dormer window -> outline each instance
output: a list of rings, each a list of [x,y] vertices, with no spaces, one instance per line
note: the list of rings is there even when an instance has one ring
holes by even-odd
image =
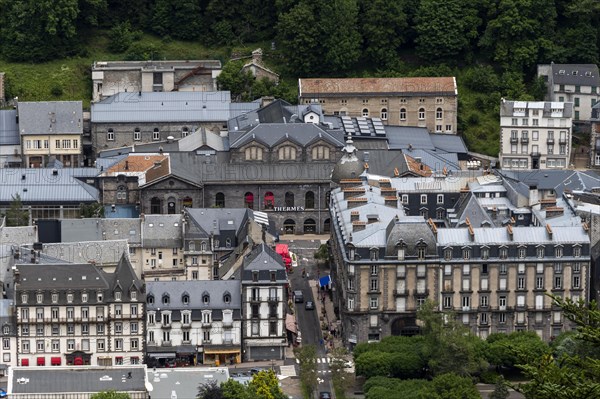
[[[258,282],[258,271],[252,271],[252,281],[254,282]]]
[[[3,333],[4,335],[8,335],[10,332],[10,326],[6,325],[4,326],[3,327]]]
[[[271,282],[275,282],[276,280],[276,272],[274,271],[270,271],[270,280]]]
[[[136,301],[137,299],[137,291],[133,290],[130,292],[130,296],[132,301]]]
[[[230,304],[231,302],[231,296],[230,294],[226,292],[223,297],[223,299],[225,304]]]
[[[43,301],[44,296],[43,293],[40,293],[36,294],[36,300],[38,304],[42,303]]]
[[[28,294],[22,294],[21,297],[22,303],[25,304],[27,303],[28,299]]]
[[[184,294],[182,297],[182,302],[184,305],[188,305],[190,301],[190,298],[188,294]]]
[[[417,254],[418,260],[425,260],[426,256],[426,246],[423,244],[422,244],[417,247]]]
[[[465,260],[469,260],[471,256],[471,252],[470,248],[463,248],[462,252],[464,261]]]
[[[67,296],[67,303],[71,303],[73,302],[73,298],[75,296],[71,293],[68,293]]]
[[[556,248],[555,246],[555,257],[557,258],[561,258],[563,255],[563,248],[561,246],[557,246]]]
[[[245,160],[249,161],[256,160],[260,161],[263,160],[263,149],[257,146],[252,146],[245,149]]]
[[[189,244],[189,251],[195,251],[195,242],[193,241],[192,240]]]
[[[573,249],[573,257],[580,257],[581,255],[581,247],[579,246],[574,246]]]
[[[405,259],[405,255],[406,249],[405,245],[401,244],[397,246],[397,259],[400,261],[404,261]]]
[[[162,300],[162,304],[165,305],[169,305],[170,303],[170,296],[168,294],[164,294],[166,295],[163,295]]]
[[[287,146],[280,147],[278,151],[278,156],[279,160],[296,160],[296,152],[297,152],[295,147],[287,145]]]
[[[87,303],[88,301],[88,294],[86,293],[82,293],[81,295],[81,299],[83,303]]]
[[[376,248],[372,248],[370,251],[370,258],[372,261],[376,261],[378,260],[379,250]]]
[[[122,292],[120,291],[115,291],[115,300],[117,301],[121,301],[122,299]]]
[[[202,301],[204,305],[208,305],[210,302],[210,296],[207,294],[203,294],[202,299]]]
[[[154,304],[154,296],[152,295],[148,295],[147,298],[147,303],[151,305]]]
[[[446,248],[444,251],[444,259],[448,261],[452,259],[452,248]]]
[[[103,294],[102,292],[98,292],[97,295],[97,302],[101,303],[103,300]]]

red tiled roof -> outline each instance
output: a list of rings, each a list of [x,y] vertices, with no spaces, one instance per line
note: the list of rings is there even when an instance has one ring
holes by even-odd
[[[341,94],[382,93],[455,93],[456,87],[454,77],[408,77],[406,78],[337,78],[325,79],[321,78],[299,79],[300,97],[315,94]]]

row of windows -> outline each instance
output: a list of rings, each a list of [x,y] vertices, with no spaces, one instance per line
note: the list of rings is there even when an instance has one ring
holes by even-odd
[[[52,307],[48,313],[47,308],[35,308],[35,319],[42,322],[49,315],[51,320],[61,320],[61,315],[59,307]],[[84,320],[93,318],[88,307],[80,307],[79,310],[78,318]],[[75,316],[75,307],[67,307],[63,317],[62,318],[67,320],[74,320]],[[96,307],[95,317],[99,322],[104,320],[105,307]],[[124,316],[122,305],[114,305],[114,318],[120,318]],[[28,320],[30,317],[30,308],[21,308],[20,311],[21,320]],[[130,312],[126,316],[138,316],[138,305],[130,305]],[[31,315],[33,319],[33,309]]]
[[[571,287],[565,287],[564,280],[564,276],[560,275],[554,275],[552,282],[552,289],[561,290],[566,288],[575,289],[581,289],[582,278],[580,274],[576,274],[571,277]],[[517,276],[515,280],[515,290],[529,291],[529,287],[526,283],[526,277],[522,276]],[[546,289],[545,283],[545,279],[543,275],[539,275],[534,278],[535,285],[534,285],[533,289],[538,290],[542,290]],[[471,278],[469,277],[463,277],[460,286],[461,291],[472,291]],[[508,290],[508,279],[505,277],[500,277],[497,282],[497,290],[504,291]],[[482,278],[479,282],[479,290],[484,291],[490,290],[490,283],[488,278]],[[449,292],[454,290],[452,279],[444,279],[443,291]],[[405,280],[398,280],[398,283],[402,281],[403,283]]]
[[[46,340],[35,340],[35,352],[32,352],[31,347],[30,340],[21,340],[21,353],[52,353],[61,352],[61,344],[59,339],[47,343]],[[76,345],[76,341],[73,339],[66,340],[66,351],[69,352],[79,350],[86,352],[90,352],[90,339],[82,339],[80,343]],[[124,350],[124,338],[116,338],[114,341],[113,350],[120,351]],[[140,346],[140,342],[138,338],[129,338],[129,350],[139,350]],[[98,352],[102,352],[106,351],[105,339],[98,339],[96,342],[96,349]]]
[[[148,338],[149,343],[156,345],[157,344],[171,344],[171,335],[170,331],[162,331],[162,342],[158,343],[155,339],[155,331],[149,331]],[[184,343],[191,343],[191,336],[190,331],[185,330],[181,332],[181,336]],[[203,342],[207,343],[211,343],[211,334],[209,330],[202,331]],[[233,340],[231,333],[225,332],[223,336],[223,343],[227,344],[231,344]]]
[[[133,132],[133,141],[141,141],[141,128],[135,128]],[[113,128],[109,128],[107,131],[107,135],[106,137],[107,141],[115,141],[115,133]],[[152,137],[154,141],[160,141],[160,131],[158,128],[154,128],[152,133],[154,133]],[[181,138],[187,137],[190,133],[189,127],[183,127],[181,130]]]
[[[527,246],[523,244],[517,248],[517,258],[523,259],[527,257]],[[462,259],[467,260],[472,258],[473,254],[473,250],[470,248],[462,248]],[[546,250],[545,246],[536,246],[536,255],[540,260],[546,256]],[[580,257],[582,253],[580,245],[574,245],[572,248],[572,257]],[[488,259],[490,256],[490,248],[480,248],[480,253],[481,259]],[[563,246],[554,246],[554,256],[560,259],[563,255]],[[446,248],[444,251],[444,260],[450,260],[453,258],[453,248]],[[508,256],[508,248],[504,247],[499,249],[498,256],[501,259],[506,259]]]
[[[298,150],[295,146],[280,146],[277,152],[278,158],[280,160],[296,160],[298,157]],[[245,160],[262,161],[264,158],[264,154],[265,150],[261,147],[255,146],[251,146],[244,149]],[[311,149],[312,159],[315,160],[330,160],[330,148],[326,146],[316,146]]]
[[[407,194],[402,194],[401,196],[401,200],[402,204],[407,205],[409,204],[409,195]],[[420,197],[420,204],[424,205],[428,203],[428,195],[426,194],[421,194]],[[442,194],[437,194],[436,197],[436,204],[444,204],[444,195]]]
[[[539,131],[533,129],[532,134],[532,141],[539,141]],[[529,130],[521,130],[521,139],[528,140],[529,136]],[[560,131],[559,136],[560,140],[566,142],[567,138],[567,131]],[[518,137],[519,131],[517,130],[511,130],[511,134],[510,138],[514,140],[520,138]],[[554,140],[554,131],[547,131],[547,141],[551,141]]]
[[[527,118],[522,118],[521,120],[521,124],[519,124],[519,118],[511,118],[511,125],[514,126],[529,126],[529,119]],[[555,119],[549,118],[547,120],[547,126],[550,127],[554,127],[555,122],[554,124]],[[567,127],[567,120],[565,119],[560,119],[559,122],[559,126],[562,127]],[[532,119],[532,126],[539,126],[539,120],[537,119]],[[559,112],[562,113],[562,111]]]
[[[55,149],[79,149],[79,139],[64,139],[60,140],[56,139],[55,142]],[[49,149],[49,140],[25,140],[26,149]]]
[[[581,273],[581,263],[576,262],[571,264],[566,263],[565,265],[571,267],[572,273]],[[448,276],[452,275],[455,268],[453,265],[444,265],[444,275]],[[563,270],[563,263],[555,263],[553,267],[554,273],[558,274],[562,274]],[[535,265],[537,274],[543,274],[545,271],[545,263],[538,263]],[[518,274],[526,274],[526,263],[519,263],[517,270]],[[462,270],[462,275],[471,275],[471,265],[463,265]],[[499,274],[507,274],[508,264],[499,264]],[[488,274],[489,268],[487,264],[481,265],[480,273],[484,275]],[[398,266],[398,273],[405,268],[405,266]]]
[[[312,99],[305,99],[304,102],[305,104],[316,103],[325,104],[327,100],[323,99],[314,98]],[[435,104],[444,104],[444,99],[439,97],[435,99]],[[348,104],[348,99],[339,99],[339,103],[344,106]],[[384,105],[388,104],[388,98],[384,98],[380,100],[380,105]],[[404,104],[408,103],[408,98],[400,98],[399,101],[400,104]],[[370,100],[368,99],[362,99],[362,105],[368,105]],[[426,98],[418,98],[418,102],[422,104],[426,102]]]
[[[171,298],[169,294],[163,294],[160,302],[164,305],[169,305],[171,302]],[[185,305],[190,305],[190,296],[188,293],[184,293],[181,297],[181,302]],[[206,305],[210,304],[210,294],[206,293],[202,293],[202,304]],[[225,292],[222,297],[225,304],[231,303],[231,295],[229,292]],[[154,295],[151,294],[147,296],[147,303],[151,305],[155,303]]]
[[[510,154],[519,154],[519,148],[517,144],[511,144]],[[527,144],[521,144],[521,149],[520,154],[525,154],[523,155],[529,154],[529,148]],[[554,145],[548,143],[547,148],[547,155],[554,155]],[[566,155],[566,148],[567,148],[565,144],[561,144],[559,147],[559,155]],[[531,150],[531,154],[540,154],[539,145],[532,145]]]
[[[35,327],[35,336],[51,336],[76,335],[76,328],[75,324],[66,324],[66,328],[61,328],[61,324],[53,324],[49,325],[37,324]],[[139,334],[139,326],[138,322],[130,322],[128,323],[118,322],[113,323],[113,333],[116,334]],[[91,332],[90,324],[85,323],[80,325],[77,335],[89,335]],[[20,329],[21,336],[29,336],[31,331],[32,335],[34,333],[28,324],[23,324]],[[106,330],[105,328],[105,324],[95,324],[95,335],[104,335]]]
[[[41,293],[36,293],[35,296],[36,303],[40,304],[44,302],[45,296],[47,294]],[[51,293],[50,299],[52,303],[59,303],[59,293]],[[82,303],[87,303],[89,299],[89,293],[85,292],[82,292],[80,298]],[[29,300],[29,293],[21,293],[21,300],[22,304],[27,304]],[[66,293],[66,299],[67,303],[73,303],[75,297],[75,293]],[[117,302],[122,300],[122,291],[114,291],[114,298]],[[101,292],[96,292],[96,298],[97,302],[102,302],[105,295]],[[137,300],[137,291],[133,290],[130,293],[130,297],[133,301]],[[86,276],[81,276],[82,280],[86,280]]]

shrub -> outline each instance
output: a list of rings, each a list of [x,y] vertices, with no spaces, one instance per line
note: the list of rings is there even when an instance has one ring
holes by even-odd
[[[109,43],[108,47],[111,52],[120,53],[124,52],[129,48],[133,41],[133,35],[129,21],[125,21],[120,23],[116,25],[110,30],[109,35]]]
[[[62,96],[63,92],[62,86],[56,85],[52,87],[50,92],[54,97],[58,97]]]

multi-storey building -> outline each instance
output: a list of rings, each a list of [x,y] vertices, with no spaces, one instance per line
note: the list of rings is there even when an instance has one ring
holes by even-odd
[[[141,215],[141,236],[142,240],[141,253],[141,258],[143,274],[146,281],[177,280],[185,280],[190,279],[184,265],[183,236],[183,230],[182,225],[183,219],[181,215]]]
[[[321,78],[299,79],[299,103],[304,104],[314,103],[320,104],[325,114],[334,115],[360,117],[376,117],[381,119],[384,124],[404,126],[414,126],[425,127],[431,132],[457,134],[457,89],[455,77],[418,77],[416,78]]]
[[[123,256],[114,273],[106,273],[91,264],[21,264],[16,267],[14,284],[17,321],[17,364],[21,366],[68,365],[121,365],[142,363],[145,347],[145,294],[142,280],[138,279],[127,259]]]
[[[349,346],[361,342],[378,340],[387,335],[410,335],[419,330],[415,315],[420,304],[429,299],[437,302],[440,311],[451,312],[474,332],[485,338],[489,333],[532,330],[546,341],[573,327],[545,294],[550,293],[566,298],[587,300],[590,290],[590,229],[578,218],[565,211],[566,204],[555,190],[552,198],[544,196],[545,185],[526,192],[512,183],[503,191],[498,186],[509,182],[485,176],[471,182],[463,191],[476,190],[476,194],[461,203],[456,213],[435,221],[423,216],[407,216],[398,187],[405,187],[407,179],[421,182],[422,178],[383,178],[372,174],[360,179],[340,178],[333,182],[340,186],[332,191],[331,213],[333,221],[331,246],[334,259],[335,304],[340,310],[344,339]],[[529,195],[536,204],[506,206],[510,199],[517,199],[517,191]],[[490,215],[481,216],[478,208],[489,208]],[[474,215],[478,225],[473,224],[465,215]],[[507,207],[502,216],[493,216],[502,207]],[[485,192],[504,194],[497,197],[485,196]],[[426,195],[430,186],[425,183],[422,187]],[[488,199],[502,204],[496,208]],[[345,165],[344,171],[352,169],[353,165]],[[339,168],[336,177],[344,177]],[[490,180],[490,186],[481,185]]]
[[[546,100],[553,102],[573,102],[573,122],[587,122],[591,119],[592,108],[600,98],[600,76],[597,64],[548,64],[538,65],[538,76],[542,77],[546,83],[547,87]]]
[[[571,151],[571,142],[573,111],[573,103],[567,102],[540,102],[508,101],[503,99],[500,108],[500,164],[503,169],[542,169],[565,168],[569,166]]]
[[[0,168],[11,167],[21,167],[21,141],[17,121],[17,110],[0,110]],[[2,101],[0,96],[0,105]]]
[[[92,66],[92,74],[93,88],[92,101],[96,102],[118,93],[127,92],[159,92],[182,91],[217,91],[216,77],[221,73],[221,62],[217,60],[185,60],[183,61],[96,61]]]
[[[56,101],[54,102],[21,102],[17,104],[19,130],[21,135],[21,141],[24,162],[27,167],[44,167],[54,158],[67,167],[76,167],[83,166],[82,144],[83,122],[82,101]]]
[[[242,329],[244,361],[259,360],[277,360],[284,359],[287,345],[287,335],[285,327],[286,308],[289,285],[286,269],[280,255],[264,244],[260,244],[245,257],[241,271],[242,305],[243,324]]]
[[[1,359],[0,368],[0,375],[6,375],[9,367],[17,365],[16,356],[17,358],[17,340],[16,321],[14,299],[0,299],[0,323],[2,344],[0,348]],[[5,289],[5,284],[3,284],[3,289]]]
[[[164,364],[175,359],[175,362],[187,365],[203,364],[207,365],[223,365],[241,362],[241,286],[239,280],[221,280],[219,281],[181,281],[147,282],[147,352],[150,364]]]

